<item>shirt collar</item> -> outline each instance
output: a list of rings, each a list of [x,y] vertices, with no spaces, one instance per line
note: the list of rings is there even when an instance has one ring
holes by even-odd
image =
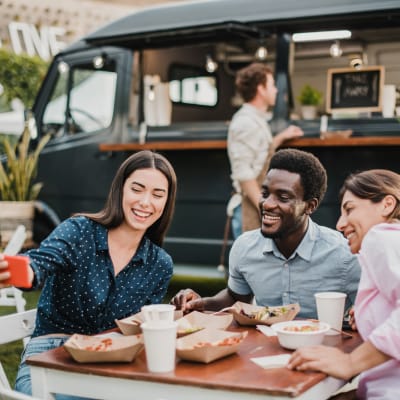
[[[316,224],[309,218],[307,230],[302,240],[291,256],[290,258],[294,258],[297,254],[302,258],[307,261],[311,260],[312,251],[317,237],[317,233]],[[273,253],[281,257],[284,257],[279,250],[276,245],[272,238],[265,238],[265,243],[263,249],[263,253]]]
[[[249,103],[245,103],[241,106],[248,111],[253,113],[257,115],[263,119],[267,119],[268,114],[267,113],[266,111],[261,110],[258,108]]]
[[[95,243],[97,251],[108,251],[109,247],[108,246],[108,242],[107,237],[108,229],[97,222],[94,235],[95,237]],[[133,261],[141,261],[145,264],[149,253],[150,240],[145,236],[142,240],[136,253],[132,260]]]

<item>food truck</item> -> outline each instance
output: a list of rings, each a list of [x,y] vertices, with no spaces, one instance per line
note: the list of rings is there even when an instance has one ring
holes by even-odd
[[[112,179],[120,163],[131,153],[146,148],[165,154],[176,169],[178,180],[178,193],[174,220],[164,243],[176,263],[217,265],[220,258],[226,219],[226,206],[232,191],[226,145],[227,132],[230,119],[241,103],[234,88],[235,72],[253,61],[265,62],[273,68],[279,93],[269,121],[274,134],[290,124],[298,124],[306,132],[304,137],[290,141],[285,145],[310,151],[317,155],[328,171],[328,192],[313,218],[317,222],[334,228],[339,212],[338,189],[349,172],[370,168],[389,168],[399,172],[400,123],[395,113],[396,91],[400,86],[400,2],[396,0],[282,0],[214,0],[182,3],[143,9],[109,24],[84,37],[55,56],[33,106],[38,137],[50,133],[52,137],[41,156],[37,178],[45,183],[40,197],[62,220],[76,212],[98,211],[103,205]],[[314,119],[304,119],[297,99],[303,86],[308,84],[323,93],[323,100]],[[42,217],[43,232],[51,228],[51,220]],[[300,36],[309,33],[308,40]]]

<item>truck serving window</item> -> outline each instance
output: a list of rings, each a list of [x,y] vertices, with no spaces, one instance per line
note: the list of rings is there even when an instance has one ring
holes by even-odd
[[[115,62],[107,64],[107,68],[99,69],[94,68],[91,64],[77,65],[70,68],[59,68],[57,80],[54,86],[50,101],[47,105],[43,115],[43,129],[57,137],[66,134],[73,134],[81,132],[90,132],[99,130],[108,127],[111,123],[113,116],[117,75],[115,71]]]
[[[169,73],[169,85],[170,97],[173,102],[177,103],[212,107],[216,105],[218,100],[217,85],[217,81],[216,76],[201,69],[190,66],[178,64],[172,64]]]

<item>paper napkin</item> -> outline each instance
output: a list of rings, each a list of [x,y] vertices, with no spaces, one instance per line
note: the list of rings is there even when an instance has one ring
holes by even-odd
[[[271,356],[259,357],[255,358],[251,358],[251,361],[255,363],[263,368],[267,369],[272,368],[281,368],[286,366],[290,358],[290,354],[280,354],[282,355]]]
[[[266,325],[256,325],[257,330],[258,330],[264,334],[264,335],[269,336],[277,336],[276,332],[270,327]]]

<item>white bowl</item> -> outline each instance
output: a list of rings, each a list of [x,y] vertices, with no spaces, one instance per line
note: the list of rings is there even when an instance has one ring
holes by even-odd
[[[326,333],[330,330],[330,326],[326,323],[321,322],[299,321],[287,321],[274,324],[271,327],[277,334],[280,345],[285,348],[290,349],[295,349],[306,346],[312,346],[321,344]],[[310,330],[303,331],[302,329],[306,329],[310,327]]]

